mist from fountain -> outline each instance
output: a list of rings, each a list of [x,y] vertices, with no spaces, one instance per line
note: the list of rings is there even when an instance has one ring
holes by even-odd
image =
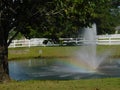
[[[81,62],[82,66],[84,63],[84,67],[86,67],[90,69],[90,71],[92,71],[96,72],[97,70],[97,69],[103,60],[106,60],[104,59],[108,56],[107,55],[105,56],[99,57],[101,56],[96,55],[96,46],[97,48],[96,41],[96,34],[97,36],[96,24],[95,23],[91,25],[93,26],[91,27],[84,28],[83,33],[83,41],[84,39],[83,45],[82,45],[80,50],[79,51],[78,53],[77,51],[76,57],[80,64]]]

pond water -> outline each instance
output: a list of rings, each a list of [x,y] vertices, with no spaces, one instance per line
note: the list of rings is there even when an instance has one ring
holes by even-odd
[[[88,68],[81,65],[77,63],[74,63],[74,60],[64,59],[58,59],[54,58],[56,59],[36,59],[32,60],[32,59],[27,60],[23,60],[9,61],[9,69],[10,77],[15,80],[69,80],[80,79],[97,78],[115,77],[120,77],[120,59],[108,60],[108,61],[101,64],[97,70],[93,71]]]

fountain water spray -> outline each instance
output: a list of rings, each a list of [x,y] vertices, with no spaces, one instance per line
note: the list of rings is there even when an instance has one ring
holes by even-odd
[[[95,23],[91,25],[93,26],[91,27],[84,28],[83,33],[83,39],[84,41],[82,46],[81,47],[80,51],[78,53],[77,51],[76,57],[79,62],[80,63],[84,64],[85,67],[87,67],[92,71],[96,71],[99,66],[104,59],[105,58],[101,58],[101,60],[96,54],[96,33],[97,35],[96,28],[96,24]]]

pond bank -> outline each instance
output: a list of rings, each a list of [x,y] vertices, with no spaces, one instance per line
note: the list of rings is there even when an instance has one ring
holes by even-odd
[[[79,50],[83,47],[79,46],[75,46],[73,47],[38,47],[22,48],[9,48],[9,52],[8,57],[9,60],[18,60],[23,59],[38,58],[68,58],[74,56],[76,52],[81,51]],[[107,53],[110,52],[111,54],[110,58],[119,58],[120,56],[120,46],[116,46],[118,45],[114,46],[97,46],[97,54],[103,54],[107,52]]]

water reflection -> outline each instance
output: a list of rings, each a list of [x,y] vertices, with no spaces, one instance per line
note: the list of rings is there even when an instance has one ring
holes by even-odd
[[[106,62],[102,63],[96,72],[92,71],[89,71],[88,69],[75,65],[74,66],[71,62],[69,63],[68,64],[68,60],[62,59],[63,60],[57,59],[37,59],[33,60],[28,60],[14,61],[10,61],[9,64],[10,77],[13,79],[18,80],[30,80],[34,79],[47,80],[53,80],[58,79],[56,80],[72,79],[95,78],[112,77],[120,77],[120,59],[112,60],[110,62]]]

